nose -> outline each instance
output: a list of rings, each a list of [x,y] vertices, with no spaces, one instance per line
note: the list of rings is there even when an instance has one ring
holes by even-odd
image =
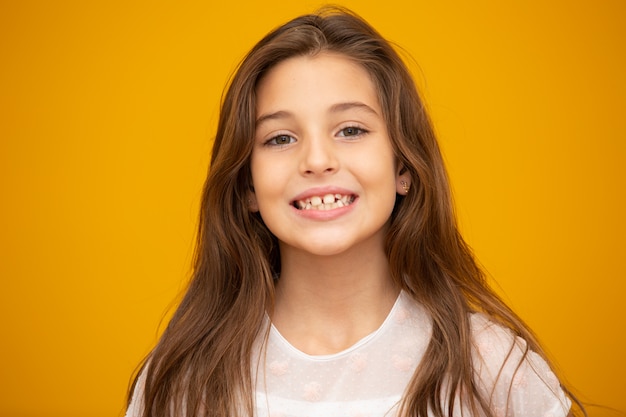
[[[308,139],[302,148],[302,153],[300,163],[300,170],[302,174],[307,176],[316,175],[331,174],[337,171],[339,163],[333,138],[318,137],[313,137]]]

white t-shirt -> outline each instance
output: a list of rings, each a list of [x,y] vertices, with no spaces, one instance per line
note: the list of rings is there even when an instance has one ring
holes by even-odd
[[[431,334],[431,321],[423,308],[412,301],[408,295],[401,293],[381,327],[346,350],[332,355],[312,356],[295,349],[266,319],[266,325],[271,326],[265,360],[259,359],[260,351],[256,351],[253,363],[253,376],[257,371],[255,404],[257,417],[396,417],[398,404],[406,387],[422,358]],[[489,321],[484,315],[474,314],[471,319],[474,344],[473,358],[478,385],[486,396],[492,395],[492,407],[497,417],[562,417],[567,415],[570,404],[560,387],[559,382],[542,358],[530,351],[518,369],[525,342],[501,327]],[[125,417],[139,417],[141,413],[145,372],[140,377]],[[461,411],[455,406],[455,416],[461,416]],[[515,342],[515,347],[509,356],[510,348]]]
[[[423,356],[431,336],[431,322],[426,312],[405,293],[401,293],[388,316],[380,328],[344,351],[331,355],[311,356],[296,349],[271,325],[265,360],[260,359],[256,381],[256,416],[262,417],[396,417],[398,404],[406,387]],[[473,357],[477,382],[487,397],[492,393],[492,408],[497,416],[560,417],[567,415],[570,403],[561,389],[558,381],[543,359],[531,351],[516,372],[526,342],[490,321],[484,315],[474,314],[471,321],[475,347]],[[517,345],[507,359],[513,342]],[[455,406],[455,416],[462,414]]]

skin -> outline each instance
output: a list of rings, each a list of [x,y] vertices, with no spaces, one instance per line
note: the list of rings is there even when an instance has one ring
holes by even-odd
[[[277,286],[275,307],[272,318],[273,324],[292,345],[306,353],[314,355],[336,353],[349,347],[378,328],[387,316],[399,292],[392,284],[384,251],[384,238],[397,193],[405,194],[402,181],[408,182],[395,158],[374,85],[365,70],[345,57],[335,54],[324,53],[314,56],[295,57],[280,63],[267,73],[257,87],[257,123],[251,165],[253,186],[251,210],[258,210],[266,225],[278,239],[281,255],[282,271]],[[327,194],[338,194],[351,203],[326,210],[305,210],[293,207]]]

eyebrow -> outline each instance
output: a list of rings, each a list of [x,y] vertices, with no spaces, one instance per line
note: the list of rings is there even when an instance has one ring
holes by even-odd
[[[330,108],[329,112],[333,113],[345,111],[356,108],[357,109],[361,109],[378,116],[378,114],[373,108],[366,104],[361,102],[346,102],[344,103],[338,103],[334,105]]]
[[[263,123],[269,120],[276,120],[288,118],[292,116],[293,115],[289,112],[285,111],[276,111],[278,112],[270,113],[262,115],[256,119],[256,126],[258,126]]]
[[[332,105],[329,109],[328,113],[337,113],[346,111],[352,109],[360,109],[375,115],[379,116],[378,112],[376,112],[373,108],[366,104],[361,102],[345,102]],[[256,127],[267,121],[272,120],[276,120],[285,119],[293,116],[293,114],[287,111],[282,110],[276,112],[264,114],[260,116],[256,119]]]

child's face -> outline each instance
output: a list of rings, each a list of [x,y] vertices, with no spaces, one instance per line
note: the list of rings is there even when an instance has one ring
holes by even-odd
[[[318,255],[336,255],[352,248],[383,248],[384,230],[393,208],[399,184],[398,169],[374,85],[365,69],[342,56],[333,54],[321,54],[314,57],[305,56],[292,58],[282,62],[267,73],[257,88],[256,127],[254,148],[251,159],[251,170],[254,189],[253,208],[258,208],[266,225],[280,242],[281,255],[285,256],[285,251],[303,251]]]

